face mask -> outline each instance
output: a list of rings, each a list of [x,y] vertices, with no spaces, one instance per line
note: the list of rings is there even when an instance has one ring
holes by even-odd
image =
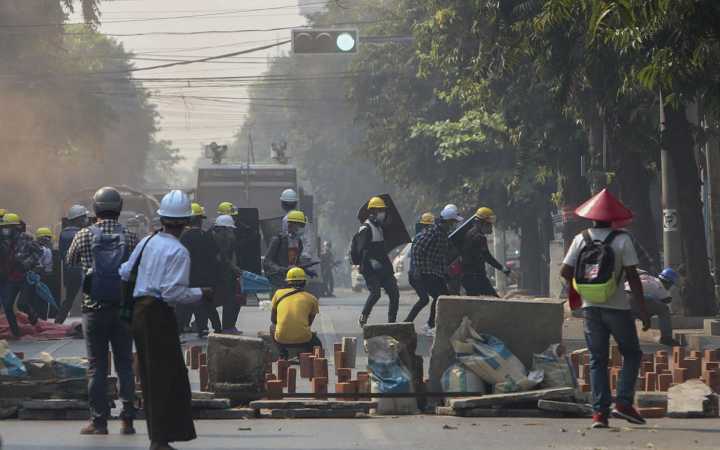
[[[383,223],[386,219],[387,215],[386,212],[381,212],[376,215],[376,221],[380,223]]]
[[[3,228],[1,231],[3,237],[8,238],[13,236],[13,230],[10,228]]]
[[[296,230],[295,230],[293,234],[297,237],[301,237],[304,235],[305,231],[305,229],[304,228],[300,228]]]
[[[482,223],[481,226],[481,231],[485,234],[492,234],[493,230],[493,226],[490,224],[486,223]]]

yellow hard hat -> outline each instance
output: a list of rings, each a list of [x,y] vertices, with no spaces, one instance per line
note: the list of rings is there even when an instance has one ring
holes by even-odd
[[[230,202],[223,202],[219,204],[217,209],[217,213],[221,215],[229,215],[233,216],[237,215],[237,210],[235,206]]]
[[[1,223],[0,221],[0,225],[21,225],[21,220],[19,215],[14,213],[6,213],[3,217],[3,219]]]
[[[307,223],[307,220],[305,215],[302,211],[294,210],[295,211],[290,211],[287,216],[287,221],[289,222],[305,224]]]
[[[427,212],[423,214],[422,213],[419,223],[423,225],[430,225],[434,224],[435,218],[433,214],[428,212]]]
[[[205,210],[203,206],[202,206],[198,203],[193,202],[191,205],[192,213],[193,216],[205,216]]]
[[[53,238],[53,233],[51,229],[46,227],[41,227],[37,229],[35,234],[36,238],[46,237]]]
[[[496,218],[495,214],[493,210],[487,207],[481,207],[476,211],[475,217],[483,221],[493,224],[495,223]]]
[[[293,267],[288,270],[286,277],[286,282],[290,283],[293,282],[299,282],[306,281],[306,273],[302,268],[298,267]]]
[[[2,208],[0,208],[0,218],[4,216],[7,212],[6,209]]]
[[[387,207],[385,202],[382,198],[378,197],[373,197],[369,200],[368,205],[368,209],[384,209]]]

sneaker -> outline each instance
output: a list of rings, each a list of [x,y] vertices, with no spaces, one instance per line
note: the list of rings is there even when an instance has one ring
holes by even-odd
[[[633,424],[640,425],[645,425],[646,421],[632,405],[626,405],[616,404],[616,405],[612,412],[612,417],[623,419]]]
[[[121,427],[120,432],[123,435],[132,435],[136,434],[136,430],[134,428],[133,424],[133,420],[127,419],[123,419],[121,423]]]
[[[366,325],[368,317],[361,315],[359,319],[358,318],[358,323],[360,327],[360,328],[364,328],[365,324]]]
[[[594,412],[592,418],[592,424],[591,429],[603,429],[609,427],[608,417],[606,413],[598,412]]]
[[[107,424],[103,424],[91,422],[87,425],[81,429],[80,434],[83,435],[107,435],[108,433]]]

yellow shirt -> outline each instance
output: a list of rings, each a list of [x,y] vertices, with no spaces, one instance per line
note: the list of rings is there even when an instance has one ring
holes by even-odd
[[[299,292],[282,300],[278,307],[278,300],[294,289],[279,289],[275,294],[272,301],[272,309],[277,311],[277,321],[275,333],[275,340],[282,344],[299,344],[309,342],[312,338],[312,333],[309,318],[310,314],[317,315],[319,312],[319,303],[316,297],[309,293],[304,291]]]

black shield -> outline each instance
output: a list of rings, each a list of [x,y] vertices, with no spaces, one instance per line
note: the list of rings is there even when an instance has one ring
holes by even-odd
[[[411,238],[400,214],[389,194],[383,194],[378,197],[382,198],[386,205],[386,220],[382,227],[387,251],[389,252],[400,246],[411,242]],[[358,220],[362,223],[366,221],[369,216],[369,214],[366,202],[358,212]]]
[[[237,208],[238,215],[236,219],[238,246],[237,253],[238,267],[246,271],[258,274],[262,274],[261,263],[261,244],[260,229],[259,212],[257,208]]]
[[[472,216],[454,230],[449,236],[450,241],[456,249],[461,249],[464,241],[465,236],[475,223],[475,218],[476,217]]]

